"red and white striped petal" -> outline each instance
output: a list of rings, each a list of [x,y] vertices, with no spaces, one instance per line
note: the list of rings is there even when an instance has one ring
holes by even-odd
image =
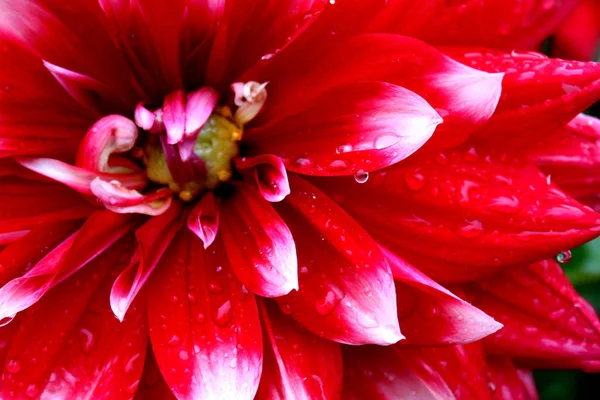
[[[277,299],[283,312],[290,315],[312,332],[327,339],[349,344],[375,344],[388,345],[403,339],[398,323],[393,278],[387,261],[377,245],[360,226],[330,199],[298,176],[290,174],[291,194],[283,201],[274,205],[292,231],[298,254],[299,289]]]
[[[134,257],[130,258],[129,264],[120,274],[115,281],[110,294],[110,304],[114,314],[122,322],[126,313],[137,295],[149,278],[163,254],[183,224],[180,216],[182,211],[179,203],[175,202],[166,212],[150,219],[146,223],[136,230],[135,234],[138,245],[138,249]]]
[[[205,249],[209,247],[214,241],[217,235],[219,226],[220,214],[219,207],[213,193],[208,191],[193,207],[188,214],[187,222],[187,226],[196,236],[202,240]]]
[[[163,257],[150,283],[148,300],[149,308],[150,337],[155,356],[164,379],[177,399],[204,399],[209,400],[234,399],[252,399],[256,393],[262,368],[262,342],[259,318],[255,299],[234,276],[223,246],[218,237],[210,250],[204,250],[201,242],[191,232],[181,231]]]
[[[1,334],[6,341],[0,360],[5,369],[0,378],[0,396],[20,398],[68,398],[131,399],[135,393],[142,370],[147,341],[147,330],[143,305],[136,305],[122,324],[113,317],[106,301],[112,281],[111,272],[118,272],[126,263],[126,257],[133,249],[133,243],[130,237],[106,250],[86,267],[51,291],[34,307],[28,310],[7,327],[1,328]],[[9,335],[5,338],[3,334],[7,328]]]
[[[265,297],[276,297],[284,295],[298,288],[298,265],[294,240],[288,227],[269,202],[263,199],[259,192],[245,183],[234,183],[234,193],[222,204],[220,214],[220,229],[231,265],[237,277],[250,291]]]
[[[382,82],[353,82],[322,92],[307,104],[289,105],[298,111],[294,114],[275,119],[259,127],[245,132],[245,140],[248,144],[251,155],[273,154],[282,158],[288,170],[305,174],[330,176],[351,175],[360,171],[367,172],[383,168],[401,161],[419,149],[431,136],[442,119],[434,109],[420,96],[402,87]]]
[[[284,162],[278,157],[267,154],[254,157],[248,157],[236,158],[234,161],[237,169],[242,171],[248,169],[252,170],[256,184],[263,198],[270,202],[278,202],[284,199],[290,193],[290,189]]]
[[[310,400],[319,398],[332,400],[340,399],[343,375],[341,353],[339,344],[318,337],[308,332],[296,322],[283,314],[271,303],[264,301],[258,304],[262,319],[263,335],[265,344],[264,365],[257,396],[258,400],[285,399]]]
[[[79,270],[134,228],[136,224],[136,219],[129,216],[123,216],[106,211],[97,211],[87,219],[81,229],[71,235],[58,245],[36,264],[22,275],[11,280],[0,288],[0,321],[10,317],[34,304],[52,288]]]
[[[504,327],[493,335],[485,339],[486,349],[493,354],[523,358],[590,360],[600,358],[600,322],[595,311],[575,290],[569,282],[556,261],[548,260],[525,266],[518,266],[485,279],[464,286],[465,295],[473,304],[503,323]]]
[[[111,172],[108,161],[111,154],[116,153],[123,153],[132,149],[138,137],[138,131],[136,126],[133,121],[119,115],[110,115],[100,119],[88,130],[86,135],[80,144],[77,156],[76,166],[92,171],[105,172]]]
[[[402,344],[432,345],[449,344],[461,344],[473,342],[498,331],[502,325],[480,310],[466,302],[432,280],[412,266],[390,252],[383,249],[389,263],[396,282],[396,298],[399,322],[406,337]]]

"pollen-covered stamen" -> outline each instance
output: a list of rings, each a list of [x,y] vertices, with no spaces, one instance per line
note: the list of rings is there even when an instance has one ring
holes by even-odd
[[[136,152],[146,165],[148,180],[167,186],[184,201],[190,201],[196,198],[204,191],[216,188],[221,183],[230,180],[233,174],[232,160],[238,155],[238,142],[242,137],[243,130],[242,126],[257,114],[266,98],[265,86],[254,82],[233,84],[237,108],[234,113],[228,106],[217,106],[217,93],[211,88],[202,88],[185,96],[181,90],[167,95],[162,109],[151,110],[139,104],[136,110],[136,122],[141,129],[150,129],[159,135],[147,135]],[[156,131],[162,124],[163,132]]]
[[[267,96],[266,86],[269,83],[267,82],[261,84],[257,82],[252,81],[245,83],[237,82],[232,84],[231,87],[235,94],[234,103],[238,107],[234,114],[234,118],[237,123],[242,126],[252,120],[261,110],[266,100]]]

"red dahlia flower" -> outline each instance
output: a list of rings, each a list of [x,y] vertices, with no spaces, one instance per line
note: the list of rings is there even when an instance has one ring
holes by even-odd
[[[598,369],[600,362],[600,323],[588,304],[577,295],[552,257],[599,235],[600,215],[581,202],[597,207],[598,121],[577,115],[600,97],[600,64],[549,59],[531,51],[572,11],[577,1],[305,0],[74,0],[0,0],[0,242],[1,398],[51,398],[306,399],[373,398],[500,399],[536,397],[529,369],[540,367]]]

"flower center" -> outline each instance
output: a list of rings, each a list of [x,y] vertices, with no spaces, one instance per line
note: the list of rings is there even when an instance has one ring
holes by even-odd
[[[141,154],[145,165],[148,179],[153,182],[167,186],[184,201],[190,201],[203,191],[216,188],[220,183],[230,180],[232,176],[232,160],[238,153],[238,147],[237,143],[242,137],[242,130],[231,117],[231,110],[227,107],[222,107],[210,115],[192,142],[183,142],[183,146],[172,146],[154,135],[150,134],[142,147],[137,149],[136,153]]]
[[[235,177],[233,160],[238,154],[238,143],[242,139],[243,126],[258,114],[266,100],[265,84],[255,82],[237,83],[230,85],[235,95],[233,104],[217,106],[218,95],[213,89],[206,87],[187,94],[180,89],[166,96],[161,108],[150,108],[141,103],[136,106],[133,121],[121,115],[108,115],[97,121],[87,132],[80,144],[75,166],[57,160],[45,158],[21,158],[16,160],[22,165],[36,172],[61,182],[86,196],[93,197],[106,208],[116,213],[138,213],[150,215],[160,215],[170,208],[174,194],[183,201],[188,202],[198,199],[206,192]]]

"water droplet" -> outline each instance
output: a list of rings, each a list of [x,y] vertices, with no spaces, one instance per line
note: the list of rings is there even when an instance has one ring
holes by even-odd
[[[352,145],[348,144],[344,144],[339,146],[336,148],[336,153],[339,154],[347,153],[352,151],[353,149]]]
[[[507,197],[502,196],[494,198],[488,205],[488,208],[494,211],[501,213],[508,214],[512,214],[518,211],[520,206],[519,200],[515,196]]]
[[[354,178],[357,183],[362,184],[367,182],[369,178],[369,173],[362,170],[358,170],[354,175]]]
[[[172,295],[170,299],[171,303],[176,304],[179,302],[179,298],[178,297],[174,295],[173,297]]]
[[[408,173],[404,175],[404,179],[409,189],[414,190],[418,190],[422,189],[425,185],[426,181],[425,182],[425,178],[422,174],[414,173]]]
[[[349,166],[347,162],[343,160],[335,160],[331,162],[329,166],[330,170],[335,171],[342,171],[348,169]]]
[[[25,395],[32,398],[37,396],[39,392],[39,391],[36,385],[35,384],[31,384],[26,388]]]
[[[181,339],[179,336],[175,335],[174,335],[169,339],[168,344],[170,346],[177,346],[181,344]]]
[[[473,162],[477,160],[478,159],[478,155],[476,149],[472,147],[471,146],[463,155],[463,160],[466,162]]]
[[[461,227],[457,231],[459,235],[463,237],[468,239],[472,239],[478,237],[483,233],[483,227],[480,221],[475,220],[473,221],[468,221],[468,224]]]
[[[231,300],[227,300],[217,309],[215,317],[215,323],[219,325],[224,325],[228,323],[231,319],[232,317]]]
[[[324,316],[330,314],[345,296],[342,290],[334,285],[329,285],[329,289],[327,291],[324,296],[316,300],[315,305],[315,309],[319,314]]]
[[[6,370],[10,373],[18,373],[20,370],[21,366],[18,360],[9,360],[6,364]]]
[[[299,167],[306,168],[311,167],[313,163],[312,162],[311,160],[304,158],[297,158],[295,162]]]
[[[205,320],[205,315],[202,313],[198,313],[195,318],[198,323],[203,323]]]
[[[181,350],[179,354],[180,359],[186,361],[184,360],[188,360],[189,356],[187,351],[183,350]]]
[[[232,358],[229,363],[229,366],[232,368],[236,368],[237,366],[237,358]]]
[[[217,282],[212,281],[214,282],[209,282],[208,287],[210,293],[215,294],[223,293],[224,291],[224,289],[222,285]]]
[[[569,262],[572,258],[572,254],[570,250],[566,250],[559,253],[556,257],[556,261],[561,264],[565,264]]]
[[[94,337],[91,331],[82,328],[80,331],[80,341],[82,348],[82,349],[85,353],[89,353],[94,343]]]

